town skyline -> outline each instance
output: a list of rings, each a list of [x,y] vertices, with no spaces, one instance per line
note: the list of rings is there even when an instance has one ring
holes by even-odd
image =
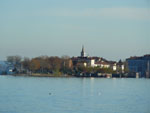
[[[38,74],[40,73],[41,74],[37,76],[43,76],[43,74],[48,74],[45,76],[49,76],[50,72],[52,74],[51,76],[57,75],[58,76],[62,74],[72,75],[80,77],[109,77],[107,78],[114,77],[131,77],[135,78],[144,77],[149,78],[150,76],[150,54],[148,54],[141,56],[136,56],[125,59],[127,60],[121,61],[123,60],[115,61],[109,60],[105,58],[102,57],[92,56],[87,55],[85,51],[84,46],[83,45],[80,54],[80,56],[72,57],[71,58],[67,56],[60,57],[56,56],[40,56],[30,59],[27,57],[22,58],[21,56],[9,56],[7,57],[7,61],[0,61],[0,74],[12,74],[10,75],[17,74],[24,74],[35,75],[33,74],[32,73]]]
[[[131,55],[128,57],[127,57],[124,59],[121,58],[116,60],[112,59],[109,59],[105,57],[101,56],[97,56],[95,55],[91,56],[86,50],[84,45],[82,45],[80,49],[80,51],[78,51],[78,55],[77,56],[73,56],[65,55],[65,54],[60,56],[54,55],[48,56],[50,55],[41,55],[32,57],[26,56],[22,56],[17,54],[6,56],[5,59],[0,59],[0,61],[7,61],[7,58],[12,56],[13,57],[18,56],[16,57],[20,57],[23,61],[24,58],[35,59],[33,58],[44,57],[57,57],[62,58],[60,57],[64,58],[63,57],[69,58],[84,57],[88,57],[86,58],[90,57],[88,58],[92,57],[90,58],[95,57],[97,57],[105,59],[109,61],[113,61],[117,62],[121,60],[122,61],[126,61],[126,59],[131,58],[138,57],[136,58],[141,57],[146,55],[150,55],[150,54],[136,55]]]

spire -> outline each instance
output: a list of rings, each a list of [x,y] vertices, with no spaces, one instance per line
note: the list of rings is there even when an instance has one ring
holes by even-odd
[[[82,45],[82,51],[84,54],[84,45]]]
[[[85,57],[86,55],[83,44],[82,46],[81,57]]]

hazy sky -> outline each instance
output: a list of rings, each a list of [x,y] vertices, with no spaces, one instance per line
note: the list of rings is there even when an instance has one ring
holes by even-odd
[[[0,0],[0,60],[5,60],[6,56],[13,55],[21,55],[22,57],[26,56],[31,58],[37,56],[43,55],[54,56],[60,56],[64,55],[75,56],[79,56],[83,44],[87,53],[91,56],[97,56],[104,57],[110,60],[115,60],[124,59],[131,56],[138,55],[150,54],[150,0]]]

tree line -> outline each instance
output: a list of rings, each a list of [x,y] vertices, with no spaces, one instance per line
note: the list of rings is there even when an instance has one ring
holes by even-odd
[[[44,56],[36,57],[31,59],[27,57],[22,58],[21,56],[8,56],[7,59],[7,61],[14,65],[16,72],[17,73],[26,73],[24,74],[31,73],[36,73],[51,74],[49,73],[54,74],[54,73],[58,74],[61,73],[59,74],[70,72],[69,70],[73,69],[72,68],[70,57],[66,56],[60,57],[62,58],[55,56],[50,56],[52,57]]]
[[[45,74],[62,75],[63,74],[74,75],[80,73],[117,73],[117,71],[113,71],[113,69],[111,68],[107,68],[93,67],[89,67],[79,66],[73,65],[73,63],[70,57],[68,56],[64,56],[60,57],[56,56],[49,56],[51,57],[46,56],[42,56],[36,57],[31,59],[27,57],[22,58],[21,56],[8,56],[7,59],[7,61],[11,63],[15,67],[14,71],[19,74],[21,73],[26,74],[30,74],[34,73]],[[118,72],[121,73],[121,72],[122,71]]]

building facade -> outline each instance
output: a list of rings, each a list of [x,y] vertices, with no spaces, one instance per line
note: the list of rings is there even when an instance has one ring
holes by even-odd
[[[131,57],[126,60],[127,62],[129,71],[137,74],[141,77],[145,77],[149,78],[150,76],[150,55],[143,55],[145,56],[135,57]]]

